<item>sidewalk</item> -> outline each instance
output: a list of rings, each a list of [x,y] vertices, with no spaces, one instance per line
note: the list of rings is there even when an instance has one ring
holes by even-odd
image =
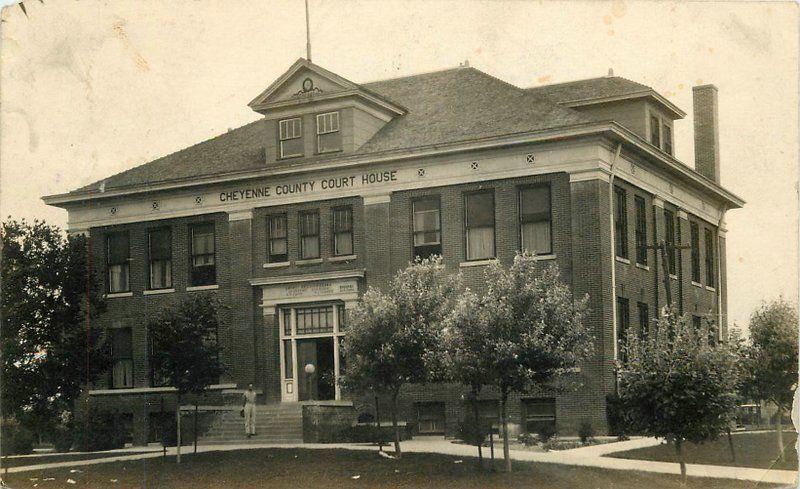
[[[654,438],[638,438],[632,440],[552,452],[531,452],[519,450],[511,450],[511,456],[513,460],[634,471],[680,475],[679,465],[674,463],[621,459],[602,456],[608,453],[655,445],[660,442]],[[687,464],[687,475],[697,477],[707,477],[789,485],[796,484],[797,472],[792,471],[705,465]],[[476,457],[476,450],[474,446],[459,444],[440,438],[421,438],[402,442],[403,452],[428,453],[437,453],[465,457]],[[364,450],[376,451],[376,447],[368,444],[265,444],[263,445],[211,445],[198,447],[198,452],[204,452],[270,448],[333,449]],[[80,461],[60,462],[9,468],[9,473],[58,468],[75,467],[120,461],[129,461],[160,457],[161,451],[150,453]],[[175,455],[175,447],[167,449],[167,455]],[[191,446],[181,452],[191,457]],[[498,450],[496,445],[496,455],[502,456],[502,449]]]

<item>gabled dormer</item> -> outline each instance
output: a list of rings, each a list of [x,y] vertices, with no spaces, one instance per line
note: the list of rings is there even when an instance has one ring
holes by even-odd
[[[253,110],[264,115],[266,120],[266,163],[283,162],[306,158],[322,158],[328,155],[353,153],[388,122],[406,112],[404,108],[354,83],[304,59],[300,58],[280,77],[249,104]]]

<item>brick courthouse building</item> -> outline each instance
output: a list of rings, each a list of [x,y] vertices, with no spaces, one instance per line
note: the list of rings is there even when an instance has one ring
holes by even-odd
[[[694,87],[695,169],[673,158],[673,124],[686,114],[648,86],[613,76],[521,89],[468,66],[358,85],[302,58],[248,105],[264,117],[250,124],[69,193],[45,197],[45,202],[69,211],[69,232],[89,234],[93,261],[106,289],[108,310],[97,322],[111,336],[113,369],[89,390],[88,401],[97,409],[115,409],[128,418],[136,444],[148,438],[148,422],[160,409],[174,409],[174,395],[149,375],[147,320],[166,305],[194,294],[210,294],[232,307],[224,313],[218,335],[229,370],[207,397],[205,410],[234,403],[230,396],[254,382],[262,405],[301,410],[301,405],[348,407],[335,382],[341,365],[340,340],[347,333],[346,314],[367,286],[382,287],[416,255],[441,254],[447,269],[462,272],[468,285],[479,289],[485,265],[495,258],[508,262],[521,247],[535,251],[542,260],[556,262],[576,296],[590,295],[589,324],[596,337],[595,355],[580,370],[583,387],[570,393],[529,393],[510,402],[511,422],[525,430],[553,422],[561,433],[573,433],[580,422],[589,419],[600,432],[605,428],[605,396],[614,390],[614,364],[620,332],[645,327],[666,303],[665,269],[673,301],[696,322],[712,320],[721,339],[726,335],[725,213],[744,204],[740,198],[720,186],[716,87]],[[403,417],[420,432],[456,432],[463,403],[459,386],[412,386],[403,393]],[[662,243],[688,246],[662,255],[652,248]],[[490,417],[496,403],[488,391],[481,407]]]

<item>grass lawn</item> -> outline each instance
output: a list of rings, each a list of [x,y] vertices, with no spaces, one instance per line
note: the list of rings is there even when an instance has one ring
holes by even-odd
[[[122,456],[133,455],[140,453],[150,453],[148,452],[140,452],[133,451],[129,452],[117,452],[111,453],[107,452],[85,453],[76,453],[49,454],[36,457],[25,457],[9,458],[3,457],[0,460],[0,466],[9,468],[23,466],[72,461],[87,460]]]
[[[793,432],[784,432],[785,460],[781,462],[775,462],[777,455],[777,436],[775,432],[761,432],[759,433],[738,433],[733,435],[734,449],[736,457],[735,463],[731,458],[727,435],[721,437],[715,441],[699,445],[687,444],[685,451],[687,463],[730,466],[783,469],[784,470],[798,470],[798,457],[795,447],[797,434]],[[674,445],[662,445],[614,453],[608,456],[620,458],[672,462],[677,463]]]
[[[211,487],[241,488],[270,487],[297,489],[315,487],[334,488],[480,488],[525,487],[548,488],[602,488],[629,489],[646,487],[652,489],[681,487],[679,476],[608,470],[551,464],[515,462],[515,472],[511,474],[478,471],[474,458],[464,458],[435,454],[406,453],[401,460],[386,459],[371,451],[292,449],[255,449],[237,451],[201,453],[187,456],[179,467],[173,457],[149,459],[127,462],[117,462],[79,467],[81,473],[70,473],[69,468],[9,474],[5,482],[15,489],[30,487],[45,488],[53,487],[180,488],[197,489]],[[718,488],[751,488],[754,484],[728,480],[690,479],[687,487]],[[68,478],[73,479],[77,484],[66,483]]]

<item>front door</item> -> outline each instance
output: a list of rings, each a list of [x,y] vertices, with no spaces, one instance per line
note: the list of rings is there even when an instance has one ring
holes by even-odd
[[[297,340],[298,373],[299,387],[298,393],[300,401],[315,400],[331,400],[335,398],[335,381],[333,337],[317,337],[319,338],[301,339]]]

